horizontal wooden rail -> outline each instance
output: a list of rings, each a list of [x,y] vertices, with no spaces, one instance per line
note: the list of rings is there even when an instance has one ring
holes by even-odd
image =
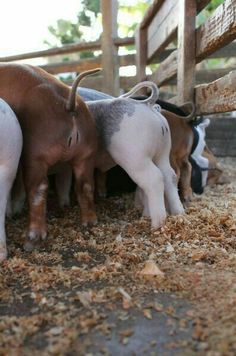
[[[219,6],[208,20],[196,30],[196,55],[198,62],[202,60],[220,48],[226,45],[232,41],[236,36],[236,0],[227,0]]]
[[[154,0],[153,4],[149,7],[145,15],[143,20],[140,25],[140,30],[146,30],[147,32],[148,49],[147,52],[147,62],[152,61],[152,59],[155,55],[160,53],[166,46],[169,43],[177,36],[178,16],[178,1],[168,0]],[[197,14],[211,1],[209,0],[197,0]]]
[[[164,0],[154,0],[153,3],[148,9],[140,25],[140,28],[143,29],[148,27],[155,16],[157,12],[163,4]],[[199,12],[212,0],[198,0],[197,3],[197,11]]]
[[[236,67],[231,67],[227,68],[211,69],[209,70],[205,69],[197,70],[196,73],[196,84],[210,83],[226,75],[231,71],[236,70]],[[165,71],[165,75],[163,72],[163,80],[161,80],[162,78],[161,72],[157,71],[152,74],[147,76],[149,81],[150,80],[151,80],[155,82],[159,86],[167,85],[170,86],[175,86],[177,83],[176,73],[175,71],[175,76],[173,75],[169,75],[169,80],[168,77],[167,79],[168,75]],[[168,70],[172,69],[170,67]],[[171,72],[170,70],[170,74],[172,74]],[[166,78],[165,76],[166,73]]]
[[[177,33],[176,31],[178,23],[178,16],[176,16],[179,7],[177,2],[173,2],[173,0],[166,0],[163,4],[158,13],[156,17],[153,18],[153,20],[147,30],[147,56],[149,59],[161,52],[166,46],[169,43],[175,38]]]
[[[95,42],[91,42],[85,43],[85,42],[67,45],[61,47],[53,48],[46,50],[32,52],[15,55],[12,56],[0,57],[0,62],[7,62],[16,61],[35,58],[46,57],[57,55],[61,55],[66,54],[83,51],[98,50],[102,49],[101,48],[101,42],[99,41],[93,41]],[[133,45],[134,43],[134,38],[132,37],[129,37],[125,38],[118,38],[114,39],[114,42],[116,46],[124,46]]]
[[[195,94],[197,114],[207,114],[224,112],[236,110],[236,92],[235,88],[236,78],[236,70],[231,72],[225,76],[215,81],[208,84],[204,84],[200,85],[195,88]]]
[[[158,85],[161,86],[167,82],[176,75],[177,71],[177,66],[178,54],[177,50],[175,50],[163,61],[155,72],[148,78],[153,81]]]
[[[102,66],[101,56],[97,56],[99,57],[92,58],[88,58],[76,61],[68,61],[43,65],[39,66],[48,72],[55,75],[56,74],[72,72],[81,72],[87,70],[93,69]],[[119,63],[120,67],[125,66],[134,65],[135,58],[134,54],[129,54],[131,55],[119,56]]]

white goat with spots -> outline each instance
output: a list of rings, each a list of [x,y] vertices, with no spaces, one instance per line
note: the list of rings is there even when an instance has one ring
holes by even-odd
[[[0,262],[2,262],[7,256],[6,240],[5,223],[5,217],[6,213],[7,203],[12,185],[16,174],[20,156],[22,148],[22,134],[21,129],[15,114],[6,102],[0,99]]]
[[[99,149],[97,153],[96,166],[101,172],[105,172],[117,164],[123,168],[137,185],[136,204],[140,206],[143,210],[143,215],[151,217],[151,223],[153,228],[158,228],[164,223],[166,216],[166,209],[171,215],[182,214],[184,210],[178,195],[176,175],[170,165],[169,158],[171,146],[171,139],[169,126],[167,121],[164,116],[160,113],[160,107],[155,104],[159,94],[157,86],[151,82],[142,82],[137,85],[128,93],[116,98],[91,101],[87,101],[88,108],[95,119],[99,138]],[[59,184],[57,186],[61,205],[63,205],[63,200],[68,201],[67,197],[69,190],[65,188],[71,187],[65,182],[69,177],[70,172],[65,170]],[[150,97],[142,101],[138,101],[130,98],[130,96],[143,87],[149,87],[152,92]]]

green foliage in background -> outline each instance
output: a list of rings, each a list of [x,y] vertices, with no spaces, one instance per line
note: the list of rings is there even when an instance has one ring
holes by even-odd
[[[101,28],[100,0],[82,0],[81,2],[82,10],[77,15],[77,21],[73,22],[62,19],[57,20],[57,23],[53,26],[49,26],[48,29],[53,40],[52,41],[46,40],[45,43],[50,47],[72,43],[76,43],[87,40],[95,40],[93,39],[88,39],[86,35],[91,28],[93,28],[97,35],[95,39],[98,39],[101,34],[96,28]],[[118,32],[120,37],[133,36],[136,26],[141,20],[147,8],[152,2],[152,0],[119,0],[118,25]]]

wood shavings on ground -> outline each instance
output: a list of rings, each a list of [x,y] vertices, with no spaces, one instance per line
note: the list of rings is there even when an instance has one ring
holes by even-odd
[[[236,351],[236,167],[236,159],[228,158],[221,162],[231,180],[230,184],[206,188],[204,195],[195,197],[185,215],[167,218],[165,226],[158,230],[152,231],[148,220],[140,217],[139,213],[133,206],[133,194],[106,199],[98,203],[99,224],[89,230],[81,229],[78,218],[79,210],[77,205],[60,212],[52,198],[48,214],[48,241],[38,250],[30,254],[22,250],[23,240],[22,236],[26,225],[26,213],[15,219],[8,220],[7,224],[9,259],[3,263],[0,270],[0,355],[64,355],[97,355],[162,354],[168,355],[177,350],[182,354],[223,355],[235,355]]]

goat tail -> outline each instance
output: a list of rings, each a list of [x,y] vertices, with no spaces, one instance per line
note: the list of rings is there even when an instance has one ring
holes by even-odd
[[[188,115],[184,116],[183,117],[187,122],[191,122],[195,120],[196,110],[196,108],[193,102],[191,101],[189,101],[185,103],[182,105],[178,107]]]
[[[102,70],[100,69],[102,68],[97,68],[91,70],[85,71],[79,74],[74,81],[70,92],[68,100],[66,106],[66,110],[70,112],[72,112],[75,110],[75,106],[76,90],[81,80],[85,77],[96,73]]]
[[[122,98],[128,98],[135,94],[135,93],[141,89],[146,87],[151,89],[151,95],[147,98],[143,100],[142,99],[142,103],[146,103],[153,106],[156,102],[159,96],[159,90],[157,86],[154,82],[148,81],[144,81],[140,83],[139,83],[135,86],[127,93],[124,94],[119,97]],[[134,98],[133,100],[135,100]]]

